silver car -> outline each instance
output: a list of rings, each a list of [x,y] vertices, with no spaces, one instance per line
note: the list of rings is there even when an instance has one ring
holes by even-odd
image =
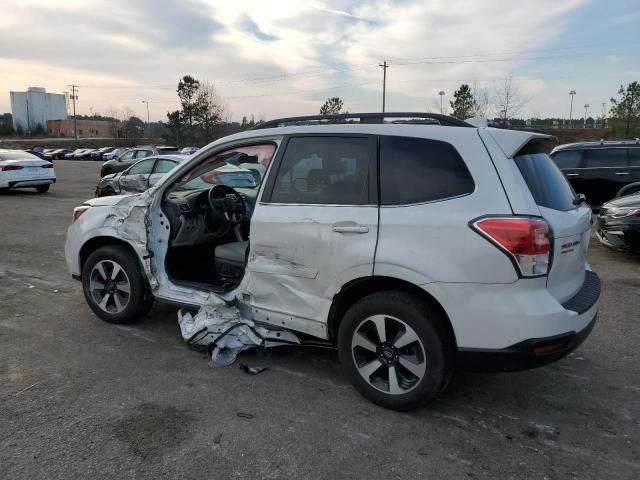
[[[144,192],[156,183],[163,176],[189,157],[185,155],[159,155],[148,157],[134,164],[124,171],[107,175],[103,177],[97,185],[95,193],[97,197],[119,194]]]

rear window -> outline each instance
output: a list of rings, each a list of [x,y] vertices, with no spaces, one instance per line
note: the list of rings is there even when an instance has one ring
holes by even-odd
[[[40,158],[34,155],[27,152],[8,152],[0,154],[0,160],[40,160]]]
[[[537,205],[555,210],[566,211],[574,208],[575,193],[559,169],[549,156],[534,144],[525,147],[514,159]]]
[[[579,150],[564,150],[553,154],[552,159],[560,169],[572,169],[581,167],[582,152]]]
[[[453,146],[445,142],[419,138],[387,136],[381,138],[380,157],[380,184],[382,205],[404,205],[434,201],[455,197],[471,193],[474,189],[474,182],[466,165]]]

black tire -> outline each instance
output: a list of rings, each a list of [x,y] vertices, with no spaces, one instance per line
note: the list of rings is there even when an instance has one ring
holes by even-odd
[[[82,271],[82,281],[85,298],[89,306],[96,315],[103,320],[110,323],[123,324],[132,323],[140,319],[149,312],[153,304],[154,299],[140,265],[134,254],[122,246],[104,246],[91,253],[85,262]],[[92,275],[96,275],[94,268],[100,263],[106,261],[108,265],[110,261],[116,263],[123,271],[129,283],[129,292],[124,308],[119,312],[114,300],[116,292],[111,295],[111,299],[107,301],[106,308],[113,311],[108,311],[101,307],[98,300],[101,295],[103,299],[106,289],[92,289]],[[120,279],[125,278],[122,274],[118,274]],[[123,296],[118,293],[119,299]],[[106,272],[108,277],[110,272]]]
[[[40,185],[35,187],[38,193],[44,193],[48,191],[50,187],[50,185]]]
[[[101,171],[101,177],[102,177],[115,173],[115,171],[114,170],[110,168],[106,168],[102,173]]]
[[[340,325],[338,336],[338,347],[340,360],[354,387],[365,397],[374,403],[389,409],[404,411],[420,407],[432,400],[447,386],[453,372],[454,359],[453,354],[453,342],[443,325],[441,314],[429,304],[403,292],[387,291],[370,295],[357,302],[346,312]],[[375,315],[385,315],[384,324],[392,326],[404,324],[412,329],[419,340],[396,351],[401,357],[408,353],[406,348],[418,349],[422,347],[422,355],[418,354],[416,358],[422,358],[425,363],[424,372],[421,377],[416,377],[398,363],[394,370],[402,385],[411,385],[405,393],[392,394],[375,387],[370,380],[379,374],[383,377],[386,367],[388,382],[387,389],[391,391],[390,368],[382,362],[382,368],[373,372],[367,380],[360,374],[356,357],[363,352],[374,360],[367,360],[360,364],[360,368],[376,361],[383,362],[384,356],[378,344],[377,353],[373,354],[368,350],[361,350],[359,346],[352,349],[352,341],[359,326],[361,333],[369,322],[364,321]],[[399,332],[394,337],[394,345],[402,338]],[[400,392],[405,390],[401,384]]]

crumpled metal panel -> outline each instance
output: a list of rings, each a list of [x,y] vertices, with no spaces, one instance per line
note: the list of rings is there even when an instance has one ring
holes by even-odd
[[[227,304],[218,295],[211,293],[205,303],[195,315],[182,310],[178,311],[178,321],[183,339],[190,344],[195,346],[206,347],[212,361],[217,364],[226,365],[233,363],[240,352],[254,347],[272,347],[286,345],[301,345],[301,340],[291,332],[282,330],[273,330],[258,326],[252,321],[243,317],[241,313],[242,308]]]

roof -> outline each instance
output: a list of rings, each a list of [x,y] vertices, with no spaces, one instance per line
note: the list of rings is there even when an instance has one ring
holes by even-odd
[[[523,146],[533,140],[551,140],[552,136],[534,132],[483,127],[479,128],[466,124],[461,129],[461,126],[447,126],[435,124],[390,123],[315,123],[310,125],[290,125],[248,130],[221,138],[205,147],[201,151],[245,140],[254,140],[271,141],[276,140],[286,135],[301,134],[349,134],[406,136],[436,139],[440,137],[449,141],[461,140],[470,136],[477,137],[479,130],[488,132],[509,159],[516,154]]]
[[[580,142],[570,143],[557,146],[553,149],[552,153],[558,151],[565,150],[588,149],[608,148],[612,147],[635,146],[640,147],[640,139],[631,139],[627,140],[608,140],[606,141],[602,140],[598,141]]]

